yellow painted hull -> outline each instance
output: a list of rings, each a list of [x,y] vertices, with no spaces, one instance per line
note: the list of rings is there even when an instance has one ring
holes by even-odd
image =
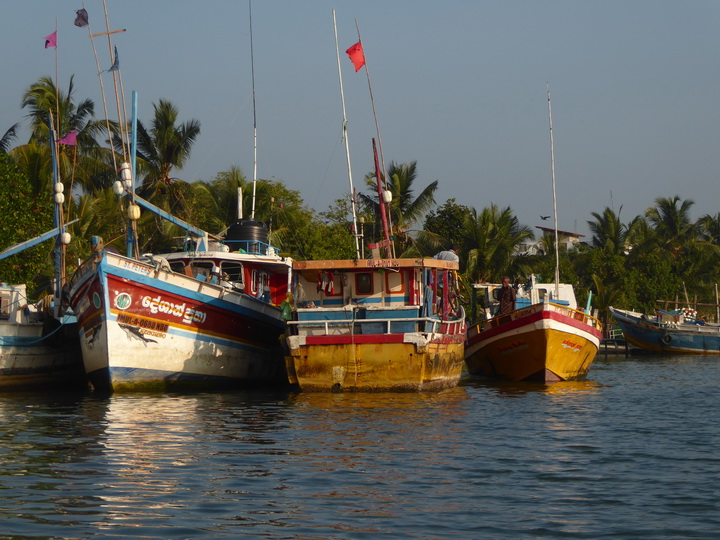
[[[504,379],[552,382],[582,378],[586,375],[598,351],[602,331],[596,320],[577,311],[568,316],[561,309],[570,310],[553,306],[545,307],[540,305],[513,312],[513,317],[482,331],[479,323],[468,330],[468,346],[466,352],[466,363],[470,374]]]
[[[286,358],[290,382],[298,385],[302,391],[357,391],[364,392],[437,390],[456,386],[459,381],[464,363],[464,343],[430,343],[423,345],[412,343],[370,343],[303,345],[293,348]]]

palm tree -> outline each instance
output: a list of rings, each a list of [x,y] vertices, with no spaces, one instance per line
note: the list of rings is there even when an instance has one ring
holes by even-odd
[[[169,101],[161,99],[157,104],[153,104],[154,116],[149,131],[139,119],[137,123],[138,170],[144,174],[141,190],[142,195],[159,203],[158,196],[166,205],[174,192],[173,185],[180,180],[172,176],[173,168],[182,168],[188,159],[193,145],[200,133],[200,122],[194,119],[177,125],[178,117],[178,109]]]
[[[720,213],[713,216],[708,214],[700,218],[697,223],[701,239],[715,245],[720,245]]]
[[[17,130],[19,126],[19,123],[16,123],[7,130],[0,140],[0,153],[7,154],[10,148],[10,143],[16,138],[17,134]]]
[[[466,273],[473,282],[485,282],[495,279],[499,280],[505,274],[512,275],[525,274],[528,270],[528,259],[524,257],[514,256],[515,248],[520,244],[533,238],[533,231],[527,226],[521,225],[509,206],[501,210],[497,205],[493,203],[478,214],[477,210],[472,207],[464,223],[463,239],[464,249],[467,253],[467,266]]]
[[[623,253],[626,247],[627,229],[620,221],[619,214],[615,214],[612,209],[606,207],[602,214],[594,212],[591,215],[596,219],[587,222],[593,236],[592,241],[593,247],[604,249],[610,253]]]
[[[695,202],[689,199],[682,201],[677,195],[670,198],[656,198],[655,206],[647,209],[646,217],[650,225],[656,234],[658,247],[669,253],[675,258],[682,256],[692,243],[696,242],[698,237],[698,230],[695,224],[690,220],[689,211]]]
[[[71,75],[67,93],[57,89],[52,79],[48,77],[43,77],[29,87],[23,95],[21,107],[29,110],[28,117],[31,123],[31,131],[30,142],[34,141],[39,144],[47,144],[49,140],[48,123],[49,112],[53,113],[58,138],[72,131],[76,131],[78,145],[84,150],[97,147],[97,138],[101,133],[103,123],[92,120],[94,113],[94,102],[86,98],[76,105],[74,99],[74,83]]]
[[[20,106],[29,110],[27,116],[30,120],[31,135],[28,144],[13,149],[13,155],[19,155],[18,160],[22,169],[22,163],[32,163],[41,160],[49,159],[49,121],[52,114],[57,138],[62,137],[73,131],[77,133],[77,146],[59,145],[58,166],[60,177],[63,182],[76,181],[86,192],[109,186],[114,176],[108,149],[102,149],[96,141],[102,132],[104,124],[93,119],[94,105],[93,100],[85,99],[76,105],[74,98],[74,89],[73,76],[70,80],[67,93],[58,89],[51,78],[43,77],[31,85],[25,92]],[[49,176],[41,178],[33,175],[30,169],[28,175],[33,183],[35,193],[39,193],[52,180]],[[41,154],[33,157],[33,153]]]
[[[410,233],[417,222],[421,220],[435,203],[434,195],[438,186],[438,180],[434,181],[424,188],[417,197],[414,197],[414,184],[417,179],[417,161],[399,164],[392,161],[387,171],[387,188],[392,194],[392,200],[390,204],[390,219],[392,226],[391,234],[396,242],[397,249],[401,254],[410,247],[413,241]],[[360,200],[374,216],[379,216],[379,205],[374,174],[369,174],[365,179],[370,191],[374,191],[373,195],[359,194]],[[380,223],[380,219],[376,218],[375,222]]]

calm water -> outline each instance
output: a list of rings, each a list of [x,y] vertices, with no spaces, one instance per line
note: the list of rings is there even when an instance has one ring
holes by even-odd
[[[720,432],[719,419],[720,359],[633,357],[597,360],[588,381],[547,386],[483,383],[466,379],[460,387],[437,394],[329,395],[317,394],[151,394],[114,396],[18,394],[0,394],[3,423],[0,439],[0,537],[228,538],[243,535],[267,538],[490,538],[703,537],[720,536]]]

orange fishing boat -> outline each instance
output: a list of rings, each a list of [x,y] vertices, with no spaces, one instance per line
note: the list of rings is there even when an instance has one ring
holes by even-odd
[[[475,287],[484,290],[486,301],[485,315],[490,318],[469,327],[465,360],[470,374],[496,378],[543,382],[554,382],[581,378],[586,375],[598,351],[602,335],[601,323],[594,317],[582,310],[578,310],[571,284],[559,284],[564,298],[553,295],[553,284],[537,284],[532,280],[529,289],[520,288],[518,295],[518,309],[508,314],[498,317],[494,316],[498,306],[493,293],[502,285],[484,284]]]
[[[550,135],[550,146],[555,235],[554,243],[556,264],[553,284],[538,284],[533,275],[527,286],[518,288],[515,310],[497,317],[500,299],[496,293],[501,285],[479,284],[474,287],[485,291],[485,320],[469,327],[466,353],[466,363],[470,374],[519,380],[554,382],[580,378],[586,375],[598,351],[602,337],[601,323],[590,314],[590,299],[585,310],[578,310],[572,285],[559,283],[558,221],[554,166],[554,153],[550,95],[549,88],[547,93]]]

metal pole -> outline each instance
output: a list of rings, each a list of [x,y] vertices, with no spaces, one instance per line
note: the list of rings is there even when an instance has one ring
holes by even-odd
[[[342,131],[342,135],[345,145],[351,203],[352,216],[353,220],[353,234],[355,241],[356,253],[356,257],[360,259],[359,233],[358,228],[355,196],[353,184],[351,167],[346,112],[343,84],[340,60],[339,49],[335,10],[332,10],[334,31],[336,46],[336,51],[340,90],[343,116]]]
[[[558,229],[558,218],[556,192],[555,167],[554,156],[554,143],[552,121],[552,116],[549,86],[548,84],[547,94],[549,117],[550,145],[551,157],[551,173],[552,181],[553,203],[554,218],[555,252],[556,263],[555,270],[555,299],[559,300],[559,252]]]

